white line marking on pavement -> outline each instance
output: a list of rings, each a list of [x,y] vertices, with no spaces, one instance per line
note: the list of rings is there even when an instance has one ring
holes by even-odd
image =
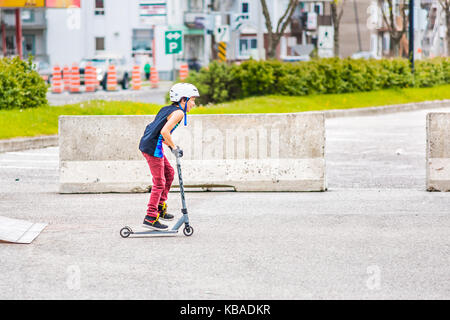
[[[40,167],[26,167],[8,166],[0,166],[0,170],[3,169],[26,169],[43,170],[57,170],[60,168],[56,168]]]
[[[18,152],[8,152],[5,154],[11,155],[15,155],[38,156],[42,156],[55,157],[59,156],[59,153],[50,154],[44,153],[36,153]]]
[[[7,162],[22,163],[20,162],[27,163],[59,163],[59,161],[51,160],[31,160],[13,159],[10,160],[6,159],[0,159],[0,162]]]

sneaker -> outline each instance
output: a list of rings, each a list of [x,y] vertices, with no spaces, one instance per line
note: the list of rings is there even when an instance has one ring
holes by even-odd
[[[164,220],[169,221],[174,219],[174,216],[171,214],[167,213],[167,204],[165,203],[158,205],[158,212],[161,219]]]
[[[144,220],[143,223],[143,227],[154,230],[160,230],[158,231],[165,230],[169,227],[168,226],[160,223],[159,220],[159,216],[157,217],[152,217],[147,215]]]

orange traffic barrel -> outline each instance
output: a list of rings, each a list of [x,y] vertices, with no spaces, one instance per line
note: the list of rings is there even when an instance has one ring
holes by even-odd
[[[188,77],[188,64],[181,64],[179,74],[180,80],[183,81]]]
[[[80,75],[78,65],[75,63],[73,63],[71,70],[70,92],[71,93],[80,93]]]
[[[159,79],[158,75],[158,71],[157,71],[156,67],[151,67],[151,73],[150,77],[151,85],[152,88],[157,88],[158,86]]]
[[[94,65],[92,68],[93,68],[93,71],[95,75],[95,87],[97,91],[100,86],[100,83],[97,77],[97,69]]]
[[[66,65],[64,65],[63,70],[63,75],[64,91],[70,91],[71,75],[71,73],[70,68]]]
[[[52,86],[52,92],[55,93],[62,93],[63,91],[63,84],[61,74],[61,68],[57,65],[56,64],[53,68],[52,77],[52,82],[51,80]]]
[[[132,76],[132,89],[135,90],[140,90],[142,85],[141,78],[141,74],[140,67],[139,65],[135,65],[134,67],[133,65]]]
[[[107,91],[113,91],[117,90],[117,76],[116,69],[114,65],[110,65],[108,68],[107,77]]]
[[[85,77],[84,75],[85,83],[85,91],[88,92],[95,92],[97,86],[96,71],[91,62],[88,62],[85,68]]]

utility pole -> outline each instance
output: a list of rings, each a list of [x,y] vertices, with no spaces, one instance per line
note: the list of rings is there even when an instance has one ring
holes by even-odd
[[[353,0],[354,7],[355,19],[357,31],[357,35],[359,50],[361,53],[362,49],[361,36],[360,31],[359,18],[357,5],[356,0]]]
[[[22,59],[23,54],[22,41],[22,31],[21,16],[21,12],[20,8],[16,8],[15,10],[16,26],[16,41],[17,53],[20,59]]]
[[[261,1],[259,0],[257,1],[258,5],[257,11],[258,15],[258,17],[257,24],[258,22],[257,29],[257,39],[258,59],[261,60],[265,60],[264,41],[264,34],[263,19],[263,15]]]
[[[203,20],[205,24],[204,26],[203,35],[204,41],[203,45],[204,55],[204,64],[206,67],[209,63],[208,45],[207,40],[208,36],[206,22],[208,17],[207,16],[207,8],[208,2],[207,0],[203,0],[203,12],[204,20]]]
[[[414,25],[414,0],[410,0],[409,5],[409,57],[411,65],[411,69],[414,74]]]
[[[6,57],[7,55],[7,50],[6,45],[7,47],[6,40],[6,28],[5,24],[1,18],[0,19],[1,28],[2,38],[2,45],[3,57]]]

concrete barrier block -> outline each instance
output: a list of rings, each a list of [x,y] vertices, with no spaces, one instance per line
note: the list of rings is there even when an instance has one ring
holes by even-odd
[[[0,140],[0,153],[7,152],[19,151],[23,150],[43,148],[54,146],[58,146],[58,138],[55,134],[51,136],[43,136],[27,138],[16,138],[12,139]]]
[[[183,179],[186,187],[231,187],[238,191],[326,191],[326,186],[324,146],[325,148],[325,118],[322,112],[277,114],[201,115],[188,115],[188,127],[184,127],[182,123],[173,133],[174,140],[184,151],[182,162]],[[153,120],[155,116],[60,116],[59,122],[60,168],[60,193],[116,192],[147,192],[151,186],[151,178],[150,171],[144,158],[138,148],[139,142],[147,124]],[[171,163],[175,167],[174,157],[165,146],[165,153]],[[174,181],[174,187],[178,182],[177,177]]]
[[[427,159],[426,182],[428,191],[450,191],[450,113],[428,113],[426,121],[427,123],[427,151],[426,149]]]

